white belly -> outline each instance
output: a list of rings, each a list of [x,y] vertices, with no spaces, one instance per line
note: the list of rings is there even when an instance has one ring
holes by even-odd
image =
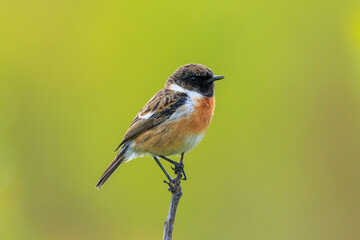
[[[175,150],[168,155],[166,156],[170,156],[179,155],[182,153],[187,153],[189,152],[198,145],[204,136],[204,134],[196,134],[198,135],[193,135],[187,138],[187,139],[183,145],[182,144],[181,148]],[[127,162],[135,158],[143,157],[144,156],[149,155],[147,156],[152,156],[152,154],[150,153],[140,152],[134,151],[133,146],[134,148],[134,144],[132,141],[129,145],[128,151],[126,153],[126,158],[125,162]]]
[[[184,152],[186,153],[190,151],[198,145],[204,136],[204,134],[196,134],[198,135],[194,135],[190,137],[189,136],[186,142],[185,142],[183,151],[182,151],[178,154],[182,154],[180,153]]]

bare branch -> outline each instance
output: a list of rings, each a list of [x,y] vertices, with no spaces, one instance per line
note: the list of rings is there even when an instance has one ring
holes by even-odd
[[[164,228],[163,240],[171,240],[172,238],[172,234],[174,225],[175,217],[178,205],[179,202],[182,195],[181,181],[182,177],[182,171],[178,170],[180,171],[176,171],[177,176],[169,183],[168,182],[169,188],[168,190],[171,192],[171,200],[168,215],[166,221],[165,219]]]

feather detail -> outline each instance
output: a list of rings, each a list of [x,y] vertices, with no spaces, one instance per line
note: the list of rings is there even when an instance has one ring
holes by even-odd
[[[162,123],[166,120],[170,118],[178,109],[186,103],[188,99],[188,95],[185,93],[179,92],[169,89],[162,89],[152,98],[149,101],[141,110],[137,115],[130,126],[126,133],[122,142],[118,146],[115,151],[116,151],[125,143],[141,134],[150,129],[157,126]]]
[[[100,178],[100,179],[96,185],[96,189],[100,189],[103,185],[108,179],[123,162],[127,160],[126,159],[125,154],[128,148],[128,147],[126,144],[118,153],[114,160],[112,161]]]

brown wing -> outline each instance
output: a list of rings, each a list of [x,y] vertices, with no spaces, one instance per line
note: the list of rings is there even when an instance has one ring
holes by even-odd
[[[142,108],[133,121],[130,126],[125,135],[123,140],[116,149],[116,151],[124,144],[128,141],[148,130],[152,128],[157,126],[167,119],[171,117],[174,112],[180,107],[186,103],[188,97],[186,93],[177,92],[169,89],[161,89],[157,94],[152,97],[146,105]]]

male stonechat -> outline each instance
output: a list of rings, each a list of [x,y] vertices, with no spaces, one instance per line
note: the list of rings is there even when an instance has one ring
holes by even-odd
[[[200,64],[190,64],[179,67],[168,79],[164,88],[154,95],[140,111],[132,122],[123,139],[115,151],[119,150],[115,158],[110,164],[105,171],[95,187],[99,189],[122,163],[129,161],[135,158],[147,155],[151,155],[163,171],[170,182],[172,181],[169,175],[161,164],[159,158],[163,159],[175,165],[175,171],[181,170],[186,178],[183,162],[184,154],[192,150],[202,139],[213,117],[215,104],[214,89],[214,81],[219,80],[224,78],[224,76],[214,75],[212,70],[205,66]],[[181,155],[180,162],[173,161],[167,157]]]

